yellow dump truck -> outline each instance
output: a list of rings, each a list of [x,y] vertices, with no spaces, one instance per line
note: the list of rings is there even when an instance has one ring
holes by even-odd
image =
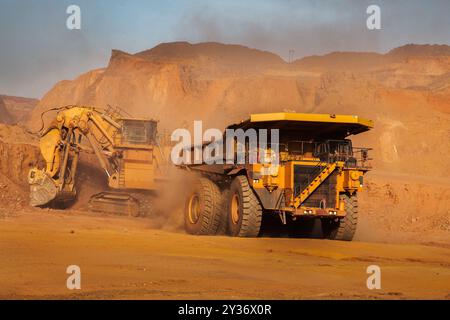
[[[267,144],[257,146],[257,159],[276,156],[277,162],[263,161],[249,162],[253,150],[249,150],[249,141],[236,141],[236,137],[223,136],[223,149],[227,146],[232,138],[234,144],[242,144],[245,155],[244,163],[230,162],[226,155],[228,151],[223,151],[224,159],[223,164],[182,164],[181,167],[198,173],[198,180],[186,201],[185,212],[185,225],[188,232],[194,234],[215,234],[225,232],[233,236],[251,237],[258,236],[264,214],[278,217],[283,224],[294,224],[300,220],[310,225],[318,219],[321,221],[322,233],[325,238],[340,240],[352,240],[356,230],[358,215],[358,203],[357,196],[364,184],[363,176],[370,168],[369,148],[355,148],[347,137],[369,131],[373,126],[373,122],[353,115],[282,113],[253,114],[246,120],[227,128],[235,131],[241,129],[245,132],[252,130],[259,135],[261,129],[278,130],[278,141],[269,140]],[[205,143],[202,148],[207,147],[211,143]],[[237,159],[238,155],[234,154],[233,159]]]

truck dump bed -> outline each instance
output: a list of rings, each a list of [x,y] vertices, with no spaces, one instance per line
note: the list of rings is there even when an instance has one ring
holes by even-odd
[[[285,130],[294,130],[305,138],[312,138],[343,139],[348,136],[358,134],[370,130],[373,126],[373,121],[359,117],[355,115],[314,114],[280,112],[276,113],[252,114],[250,118],[240,123],[229,126],[228,129],[243,129],[254,128],[275,129],[279,128]]]

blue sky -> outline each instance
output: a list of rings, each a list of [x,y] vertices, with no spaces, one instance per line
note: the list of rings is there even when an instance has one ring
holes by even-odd
[[[118,49],[132,53],[150,48],[162,42],[185,40],[191,42],[214,41],[241,44],[260,49],[273,51],[286,59],[290,49],[294,49],[296,58],[313,54],[322,54],[332,51],[370,51],[385,52],[394,47],[409,43],[450,43],[450,0],[421,1],[417,0],[370,0],[212,0],[127,0],[0,0],[0,94],[40,97],[58,81],[64,79],[72,79],[83,72],[106,65],[112,49]],[[378,4],[381,8],[382,30],[370,31],[366,28],[366,9],[369,4]],[[82,30],[68,30],[65,25],[67,17],[66,8],[72,4],[80,5],[82,17]]]

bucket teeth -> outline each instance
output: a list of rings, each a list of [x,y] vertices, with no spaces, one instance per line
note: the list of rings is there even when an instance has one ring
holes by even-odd
[[[44,171],[32,169],[29,174],[30,192],[30,205],[36,207],[45,205],[56,199],[58,194],[58,189],[53,179],[50,178]]]

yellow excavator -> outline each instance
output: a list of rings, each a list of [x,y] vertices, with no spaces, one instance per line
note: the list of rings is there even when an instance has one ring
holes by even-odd
[[[107,176],[109,188],[115,190],[98,193],[91,198],[88,206],[95,211],[105,211],[138,215],[143,213],[142,204],[136,194],[143,194],[157,190],[158,180],[162,180],[164,168],[167,164],[164,147],[159,144],[157,133],[157,121],[150,119],[141,119],[124,116],[124,111],[118,108],[111,108],[105,109],[83,106],[66,106],[50,110],[57,112],[55,118],[45,130],[41,130],[40,150],[46,164],[44,168],[31,168],[28,178],[30,186],[30,205],[35,206],[47,206],[57,203],[63,203],[73,201],[77,196],[76,183],[77,170],[80,152],[93,153]],[[140,197],[144,199],[149,197]]]

